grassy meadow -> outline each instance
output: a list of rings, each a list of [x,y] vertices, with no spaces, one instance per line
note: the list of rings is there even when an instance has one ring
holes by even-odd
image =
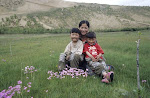
[[[24,34],[26,35],[21,34],[17,34],[7,35],[9,34],[0,35],[0,92],[9,87],[17,85],[17,81],[22,80],[22,85],[21,83],[22,88],[27,85],[28,82],[31,82],[30,92],[26,92],[26,91],[22,89],[20,94],[15,93],[14,98],[32,98],[30,97],[37,98],[134,98],[138,97],[137,82],[137,75],[136,52],[137,46],[135,42],[139,39],[138,32],[108,32],[102,33],[97,33],[97,41],[101,46],[105,53],[106,63],[115,66],[115,75],[113,83],[109,84],[101,83],[101,79],[96,76],[88,76],[87,78],[83,77],[75,78],[68,77],[61,79],[57,78],[53,78],[49,80],[47,78],[50,76],[46,72],[51,71],[56,72],[57,70],[58,59],[61,52],[63,52],[66,46],[70,41],[69,34]],[[141,38],[139,50],[140,77],[141,85],[141,94],[142,98],[148,98],[150,95],[150,69],[149,64],[150,66],[150,31],[141,31],[142,35],[140,36]],[[26,66],[34,66],[37,71],[29,74],[24,74],[24,70]]]

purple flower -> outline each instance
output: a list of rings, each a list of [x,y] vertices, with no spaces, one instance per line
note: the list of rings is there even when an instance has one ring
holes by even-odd
[[[28,85],[29,88],[31,88],[31,85]]]
[[[46,79],[50,80],[51,78],[51,76],[50,76]]]
[[[88,71],[88,69],[85,70]]]
[[[146,80],[142,80],[142,83],[146,83]]]
[[[85,75],[82,76],[85,77]]]
[[[24,90],[28,89],[26,88],[28,87],[24,86]]]
[[[9,86],[9,89],[14,88],[11,86]]]
[[[60,79],[65,78],[66,75],[71,76],[73,78],[80,78],[77,76],[87,77],[87,72],[83,70],[75,68],[68,68],[70,69],[64,68],[65,69],[58,73],[59,72],[56,72],[48,71],[49,76],[50,75],[47,79],[49,80],[53,77],[60,78]]]
[[[20,94],[22,92],[18,91],[17,93]]]
[[[22,81],[20,80],[19,79],[18,84],[22,84]]]
[[[4,62],[6,62],[6,60],[4,59],[1,60]]]
[[[20,89],[22,87],[19,85],[17,85],[13,88]]]
[[[49,90],[44,91],[47,93],[48,91]]]
[[[31,85],[31,82],[27,83],[30,85]]]
[[[27,92],[30,92],[30,90],[27,90]]]

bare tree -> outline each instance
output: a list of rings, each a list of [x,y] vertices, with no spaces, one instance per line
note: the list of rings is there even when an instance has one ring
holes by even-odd
[[[140,89],[141,91],[140,86],[140,79],[139,66],[139,50],[140,38],[141,33],[139,32],[138,31],[139,37],[138,41],[136,41],[137,45],[137,56],[136,60],[137,62],[137,79],[138,91],[138,97],[141,98],[140,95]]]

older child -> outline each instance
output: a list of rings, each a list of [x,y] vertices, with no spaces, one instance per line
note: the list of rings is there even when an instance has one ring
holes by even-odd
[[[102,82],[108,83],[112,81],[113,81],[113,75],[114,75],[113,71],[109,72],[106,71],[107,67],[105,61],[104,61],[102,56],[104,53],[102,49],[98,44],[96,41],[96,34],[93,32],[88,32],[86,35],[87,39],[87,43],[85,43],[83,51],[84,54],[85,52],[85,59],[88,63],[88,65],[94,72],[96,74],[100,75],[100,74],[102,75],[104,79],[102,79]]]
[[[81,55],[83,51],[83,44],[81,40],[79,40],[80,32],[81,31],[77,28],[73,28],[70,33],[71,42],[66,46],[64,53],[61,53],[59,59],[58,70],[61,71],[66,67],[66,63],[67,64],[74,68],[78,68],[79,63],[81,60]]]

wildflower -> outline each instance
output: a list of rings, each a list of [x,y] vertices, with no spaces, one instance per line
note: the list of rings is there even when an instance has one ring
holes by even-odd
[[[16,93],[14,92],[12,92],[10,96],[10,98]],[[7,98],[9,98],[8,96]]]
[[[1,60],[4,62],[6,62],[6,60],[4,59]]]
[[[146,83],[146,80],[142,80],[142,83]]]
[[[27,90],[27,92],[30,92],[30,90]]]
[[[46,79],[50,80],[51,78],[51,76],[50,76]]]
[[[24,86],[24,90],[28,89],[26,88],[28,87]]]
[[[8,89],[9,90],[4,90],[0,92],[0,98],[12,98],[12,96],[16,93],[14,92],[20,93],[21,87],[20,85],[16,85],[15,87],[10,86]],[[21,81],[20,83],[20,79],[18,84],[22,83]]]
[[[22,92],[18,91],[17,93],[20,94]]]
[[[49,90],[44,91],[47,93],[48,91]]]
[[[31,82],[27,83],[30,85],[31,85]]]
[[[73,79],[75,76],[72,76]]]
[[[29,88],[31,88],[31,85],[28,85]]]
[[[19,79],[18,84],[22,84],[22,81],[20,80]]]
[[[9,89],[14,88],[11,86],[9,86]]]
[[[73,78],[79,78],[79,76],[87,77],[87,72],[85,71],[84,73],[84,70],[75,68],[71,68],[70,67],[66,68],[63,68],[65,69],[58,73],[59,72],[56,72],[48,71],[49,76],[50,75],[47,79],[49,80],[53,77],[60,78],[60,79],[65,78],[66,74],[67,76],[71,76]],[[66,66],[67,66],[67,65],[66,64]]]
[[[28,65],[26,68],[25,66],[24,74],[36,72],[34,71],[38,71],[34,68],[36,67],[31,66],[29,67]]]
[[[51,74],[52,72],[53,71],[48,71],[48,74]]]

